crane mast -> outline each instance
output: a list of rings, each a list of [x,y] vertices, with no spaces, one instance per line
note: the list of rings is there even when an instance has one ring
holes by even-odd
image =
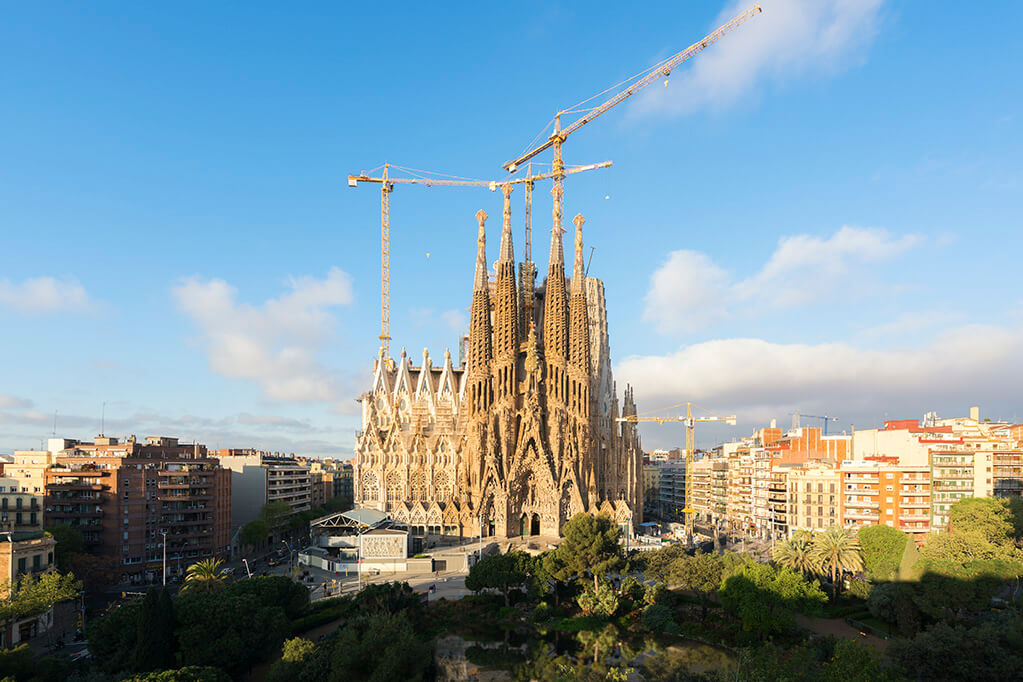
[[[709,422],[720,421],[734,426],[736,422],[736,415],[720,416],[712,413],[688,401],[659,411],[685,406],[686,410],[685,415],[674,417],[666,417],[633,415],[617,418],[616,422],[653,422],[661,424],[677,422],[681,422],[684,427],[684,441],[686,468],[685,477],[685,498],[683,512],[687,538],[687,542],[691,543],[694,536],[694,518],[696,510],[692,508],[692,488],[693,482],[692,469],[695,451],[695,424],[699,422]],[[703,410],[707,416],[693,417],[693,407]]]
[[[390,283],[389,272],[390,252],[389,197],[396,184],[418,185],[425,186],[484,187],[494,192],[500,187],[505,194],[506,208],[512,186],[523,183],[526,188],[526,221],[525,260],[531,263],[531,194],[536,181],[562,178],[566,175],[612,166],[611,160],[592,164],[575,166],[566,171],[562,165],[559,170],[533,175],[527,172],[526,177],[502,181],[482,180],[449,176],[440,178],[426,177],[392,177],[390,173],[392,164],[383,164],[381,176],[375,177],[364,171],[357,175],[348,175],[348,187],[357,187],[359,183],[376,183],[381,185],[381,311],[380,352],[384,358],[388,358],[390,335]],[[400,170],[412,173],[411,169],[395,166]]]

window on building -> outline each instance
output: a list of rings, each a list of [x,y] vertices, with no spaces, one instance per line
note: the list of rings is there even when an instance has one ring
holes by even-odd
[[[33,557],[32,567],[33,565],[33,571],[37,571],[41,570],[42,566],[42,554],[36,554]]]
[[[23,557],[18,559],[18,574],[22,574],[27,572],[27,559]]]

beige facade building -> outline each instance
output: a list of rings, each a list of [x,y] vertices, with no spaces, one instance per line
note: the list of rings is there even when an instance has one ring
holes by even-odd
[[[41,531],[0,533],[0,598],[6,598],[10,592],[10,586],[15,585],[22,576],[46,573],[54,570],[54,548],[56,544],[53,538]],[[49,609],[46,613],[12,622],[6,622],[0,630],[0,648],[10,648],[49,629],[53,624],[53,610]]]
[[[754,528],[753,505],[753,482],[754,460],[747,446],[736,450],[727,460],[727,500],[726,515],[728,523],[732,530],[739,531],[749,531]]]
[[[502,536],[559,535],[565,521],[578,512],[607,512],[626,529],[641,521],[643,500],[642,452],[635,424],[616,422],[618,416],[636,414],[632,392],[627,387],[620,410],[611,369],[603,284],[583,271],[582,216],[576,218],[575,266],[570,285],[566,277],[561,230],[553,230],[546,283],[535,287],[536,265],[527,259],[516,272],[507,198],[495,281],[488,280],[483,211],[477,214],[479,228],[466,363],[455,367],[449,352],[437,368],[426,350],[417,366],[403,351],[397,363],[381,355],[375,363],[372,389],[362,396],[362,429],[356,439],[355,505],[385,510],[414,528],[438,528],[442,534]]]
[[[826,461],[819,461],[788,469],[787,476],[788,516],[789,533],[798,530],[818,531],[836,525],[842,525],[840,481],[839,471],[834,462]]]

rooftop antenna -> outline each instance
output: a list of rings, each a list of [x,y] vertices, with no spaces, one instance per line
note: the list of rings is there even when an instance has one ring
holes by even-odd
[[[105,435],[105,407],[106,403],[105,400],[102,404],[101,423],[101,431],[100,435],[103,436]]]
[[[58,414],[57,410],[55,410],[54,414],[53,429],[52,434],[55,438],[56,430],[57,414]]]

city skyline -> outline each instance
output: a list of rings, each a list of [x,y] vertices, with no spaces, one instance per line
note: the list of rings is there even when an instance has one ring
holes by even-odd
[[[395,17],[368,7],[294,16],[267,6],[240,14],[229,7],[123,8],[114,17],[72,8],[17,7],[0,34],[0,56],[19,67],[4,76],[15,105],[0,112],[7,131],[0,168],[0,320],[5,361],[0,386],[0,452],[32,448],[56,427],[56,436],[89,439],[98,433],[176,436],[215,448],[250,447],[309,455],[349,457],[359,422],[354,397],[367,390],[379,331],[379,199],[374,188],[347,189],[344,176],[386,161],[490,180],[559,107],[569,106],[683,48],[752,2],[683,9],[669,4],[639,15],[609,3],[587,13],[563,4],[439,13],[412,7]],[[758,428],[795,410],[841,417],[836,430],[873,427],[933,410],[952,417],[980,404],[984,416],[1016,421],[1013,389],[1023,375],[1016,349],[1023,337],[1013,253],[1020,245],[1020,87],[1001,77],[998,65],[1018,62],[1023,50],[1010,32],[1020,8],[969,8],[942,2],[926,13],[905,2],[823,3],[765,2],[763,13],[678,72],[565,144],[569,163],[614,160],[614,167],[574,176],[566,182],[566,214],[584,213],[595,273],[606,282],[612,360],[619,383],[633,383],[640,413],[689,400],[740,419],[732,431],[699,430],[700,447]],[[398,188],[392,196],[392,353],[443,355],[467,329],[476,209],[499,216],[501,196],[484,189]],[[542,184],[534,202],[534,260],[546,264],[550,198]],[[678,445],[679,432],[644,428],[646,449]],[[964,50],[935,49],[981,31],[987,39]],[[521,240],[521,188],[512,195],[514,239]],[[367,23],[389,27],[389,40],[361,30]]]

